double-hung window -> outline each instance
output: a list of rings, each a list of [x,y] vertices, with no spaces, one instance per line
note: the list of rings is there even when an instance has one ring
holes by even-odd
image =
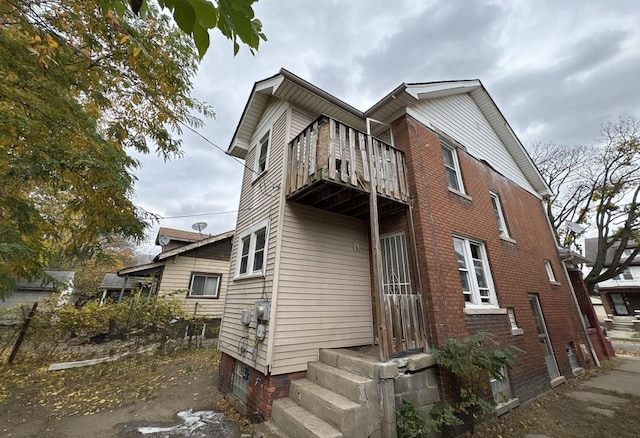
[[[464,238],[458,237],[454,237],[454,246],[463,294],[466,306],[486,306],[497,307],[497,301],[487,258],[485,247],[482,243]]]
[[[459,164],[455,149],[442,144],[441,147],[444,163],[448,187],[453,190],[464,194],[464,191]]]
[[[266,221],[255,226],[240,237],[240,251],[238,255],[237,272],[237,276],[241,276],[257,274],[263,274],[264,272],[267,238],[267,224]]]
[[[192,276],[188,296],[191,297],[214,298],[218,298],[221,276],[218,274],[205,274],[193,273]]]
[[[496,218],[499,232],[501,237],[508,239],[510,237],[507,228],[506,223],[499,196],[496,193],[490,192],[490,197],[492,205]]]
[[[255,165],[256,176],[260,175],[267,170],[268,158],[269,147],[270,139],[270,132],[267,132],[260,140],[256,147],[256,167]]]

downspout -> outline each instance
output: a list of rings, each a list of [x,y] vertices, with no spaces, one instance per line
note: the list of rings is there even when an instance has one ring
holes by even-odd
[[[561,258],[563,271],[570,291],[572,301],[578,313],[583,333],[588,343],[591,355],[598,367],[601,367],[601,365],[589,336],[587,329],[578,301],[565,264],[566,259]],[[551,223],[548,216],[545,212],[546,210],[542,204],[543,209],[543,213],[552,236],[555,236]],[[556,253],[559,254],[557,242],[554,237],[554,243],[556,247]],[[543,201],[548,202],[548,196],[543,197]]]

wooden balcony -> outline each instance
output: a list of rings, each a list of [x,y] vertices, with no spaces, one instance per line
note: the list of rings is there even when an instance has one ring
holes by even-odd
[[[373,187],[376,191],[378,198],[378,211],[381,216],[401,210],[409,201],[409,192],[406,177],[405,161],[403,152],[377,139],[330,118],[326,116],[322,116],[306,128],[289,143],[287,170],[287,200],[346,215],[366,219],[369,215],[369,194]]]

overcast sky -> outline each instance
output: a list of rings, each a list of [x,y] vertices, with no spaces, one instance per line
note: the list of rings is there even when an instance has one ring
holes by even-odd
[[[208,222],[204,233],[218,234],[235,228],[243,167],[225,153],[254,83],[275,74],[282,67],[363,111],[401,83],[469,79],[480,79],[524,145],[528,147],[535,142],[555,142],[561,144],[597,144],[600,124],[630,115],[640,119],[640,93],[636,82],[640,72],[640,3],[636,0],[555,0],[432,0],[381,1],[376,0],[320,1],[262,0],[254,7],[268,39],[253,57],[245,47],[234,57],[231,43],[215,35],[195,81],[194,96],[214,106],[217,118],[207,120],[199,133],[223,150],[191,133],[183,134],[184,158],[165,163],[153,154],[140,158],[144,166],[137,173],[135,204],[166,218],[148,232],[153,239],[159,226],[190,230],[194,222]],[[160,252],[150,239],[144,250],[149,253]]]

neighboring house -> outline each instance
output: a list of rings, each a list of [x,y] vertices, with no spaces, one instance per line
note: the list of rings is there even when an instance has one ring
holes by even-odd
[[[9,308],[20,305],[32,306],[35,302],[44,298],[56,298],[59,305],[67,303],[72,295],[74,288],[73,284],[75,273],[74,271],[45,271],[47,277],[34,279],[30,281],[25,279],[19,280],[15,291],[0,301],[0,308]]]
[[[233,231],[211,236],[204,236],[200,234],[166,228],[160,228],[156,241],[164,249],[150,263],[123,269],[116,274],[127,281],[127,285],[139,278],[146,278],[150,288],[150,294],[165,296],[170,295],[179,299],[187,312],[219,320],[222,314],[229,270],[229,263],[234,233]]]
[[[636,256],[630,263],[624,272],[612,279],[598,283],[597,288],[607,314],[620,317],[634,316],[636,311],[640,312],[640,257]],[[587,258],[594,259],[597,249],[597,238],[587,238],[585,241],[585,254]],[[627,260],[638,246],[637,242],[631,242],[623,251],[621,261]],[[607,269],[611,264],[614,253],[619,247],[612,247],[607,252],[603,271]],[[593,266],[591,263],[587,266]]]
[[[122,277],[115,273],[107,273],[103,278],[100,285],[100,290],[102,291],[101,300],[101,304],[107,300],[120,301],[125,297],[130,296],[133,291],[138,290],[151,294],[151,283],[147,277]]]
[[[521,349],[517,360],[491,388],[501,412],[561,383],[593,362],[592,347],[542,204],[550,190],[480,80],[402,84],[363,113],[285,70],[255,84],[227,152],[246,161],[219,344],[221,355],[219,387],[236,407],[259,418],[270,418],[288,433],[306,422],[316,428],[336,429],[345,436],[395,436],[395,403],[409,399],[428,409],[438,398],[446,401],[455,398],[451,376],[435,370],[429,348],[442,346],[449,337],[461,338],[484,330],[493,333],[503,346],[514,345]],[[335,415],[337,403],[357,417]]]

